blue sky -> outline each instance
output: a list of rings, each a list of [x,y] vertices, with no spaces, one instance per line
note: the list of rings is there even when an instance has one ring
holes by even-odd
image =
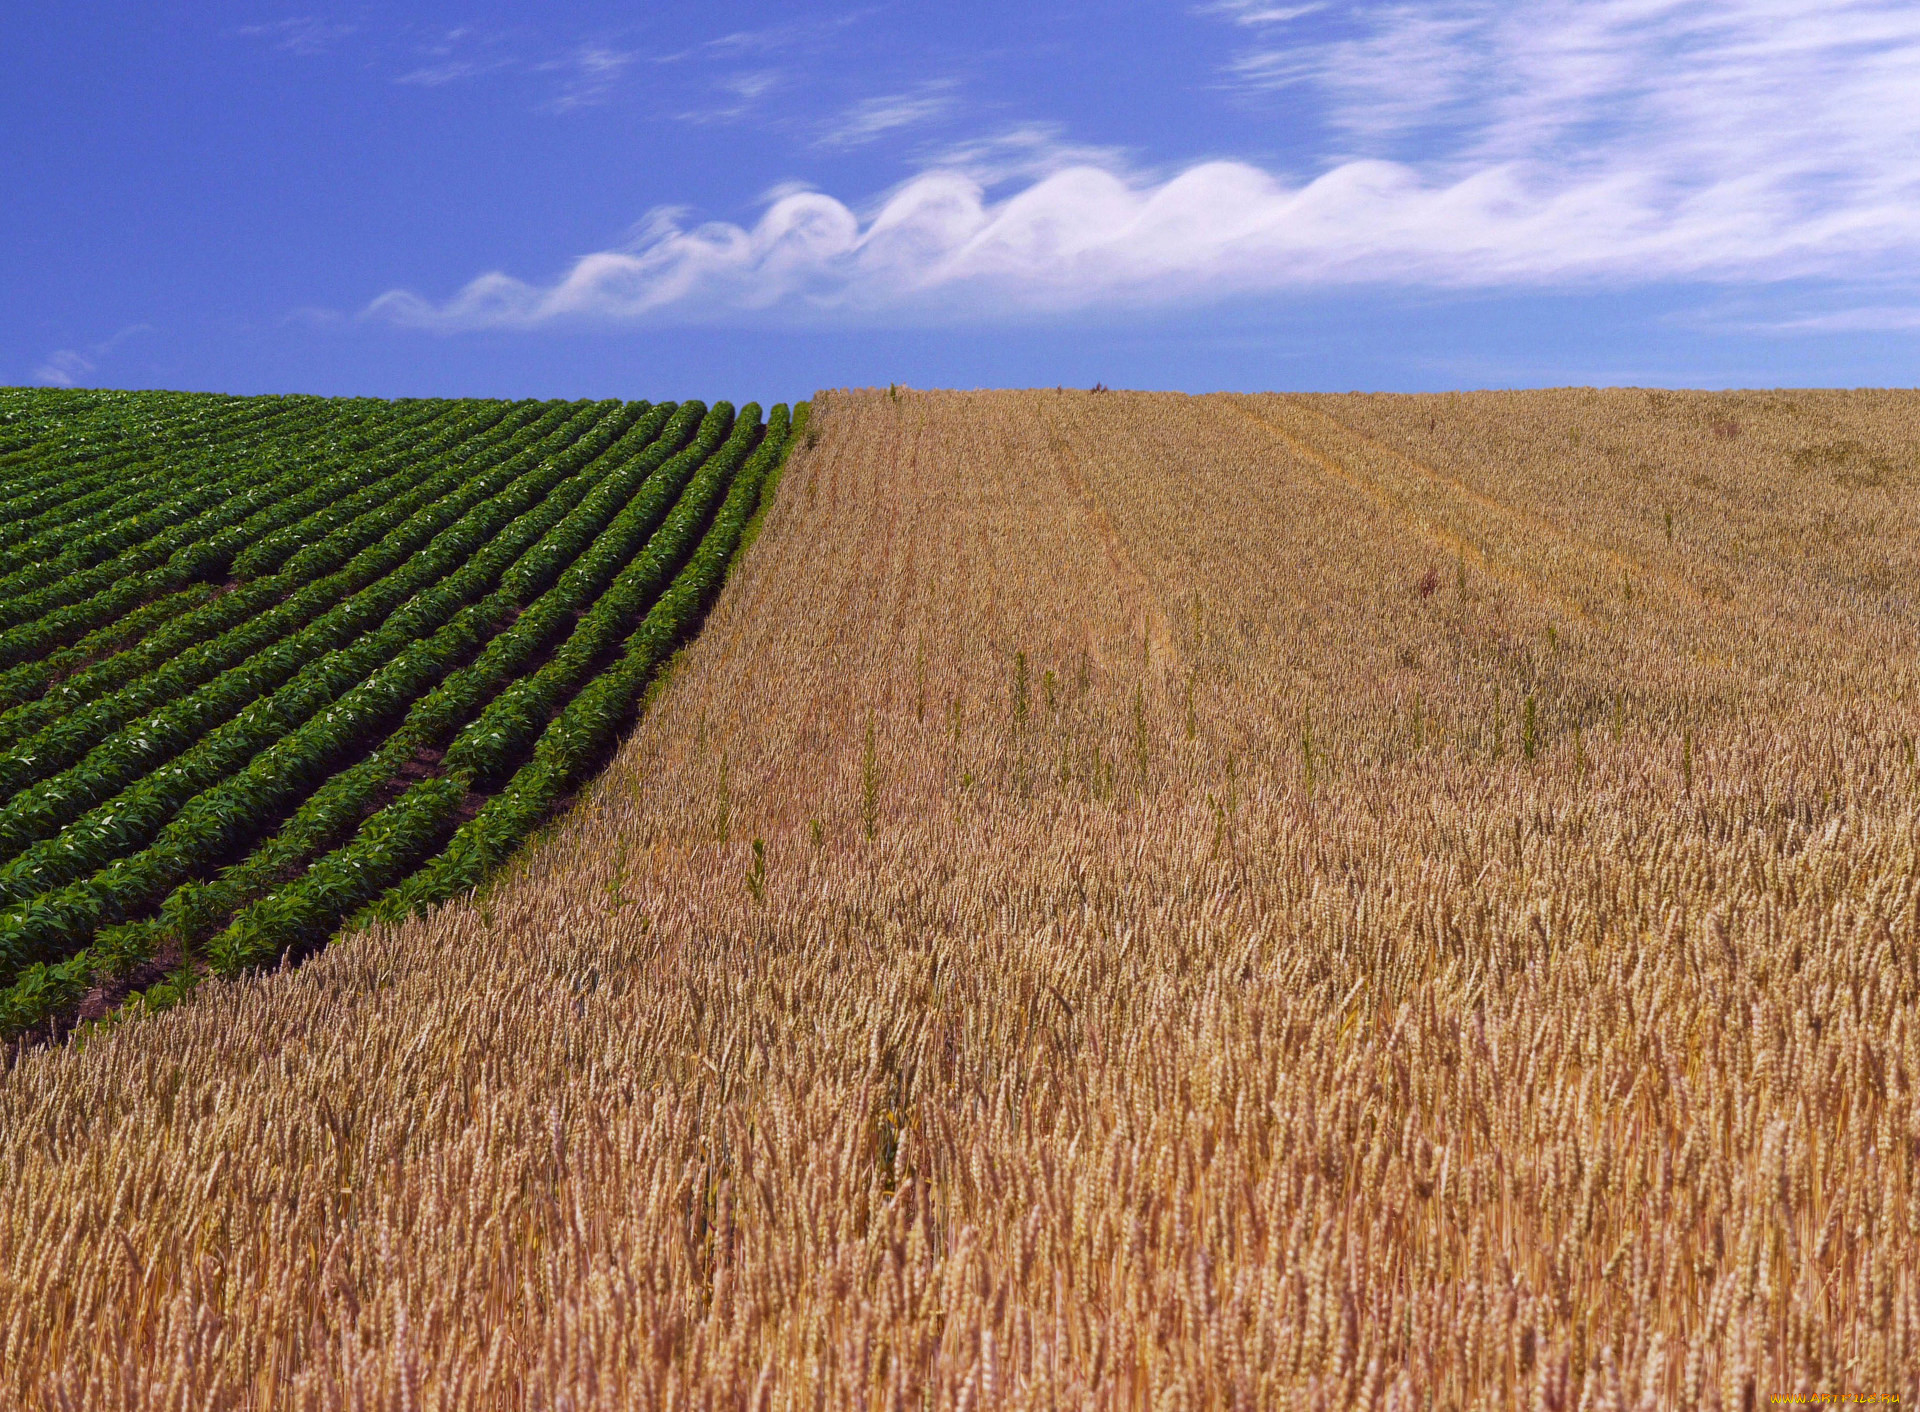
[[[1553,385],[1914,385],[1920,341],[1920,6],[1876,0],[1585,0],[1176,4],[938,3],[802,7],[715,0],[700,4],[78,4],[11,14],[0,69],[0,382],[339,393],[788,398],[839,385],[1388,389]]]

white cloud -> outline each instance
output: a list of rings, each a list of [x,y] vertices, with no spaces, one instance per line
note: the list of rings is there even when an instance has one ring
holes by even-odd
[[[723,54],[770,53],[787,49],[802,32],[799,25],[787,24],[754,31],[738,31],[704,42],[702,49]]]
[[[355,33],[357,26],[333,23],[313,17],[298,17],[274,22],[241,26],[236,32],[243,36],[268,40],[278,49],[303,55],[324,53],[339,41]]]
[[[1906,304],[1850,308],[1757,326],[1769,332],[1844,333],[1873,332],[1891,332],[1902,333],[1920,331],[1920,305]]]
[[[718,81],[718,86],[744,100],[750,102],[757,99],[778,86],[783,78],[779,70],[765,69],[766,70],[745,71],[729,75]]]
[[[865,144],[893,131],[934,121],[951,113],[955,106],[951,82],[932,82],[912,91],[869,98],[851,105],[834,120],[818,141],[824,147],[847,147]]]
[[[467,59],[451,59],[417,68],[394,79],[395,83],[428,87],[438,87],[497,72],[512,66],[512,59],[499,58],[487,60]]]
[[[1361,12],[1358,37],[1244,51],[1233,64],[1235,82],[1315,93],[1342,148],[1316,177],[1286,177],[1240,161],[1203,161],[1171,174],[1134,172],[1112,149],[1074,149],[1053,130],[1030,127],[931,155],[925,170],[873,205],[858,207],[817,191],[781,191],[751,226],[660,215],[630,247],[587,255],[549,284],[489,273],[443,304],[393,291],[370,312],[423,326],[530,325],[561,319],[724,319],[776,308],[802,318],[965,316],[1109,305],[1169,304],[1359,281],[1433,287],[1628,286],[1677,277],[1727,282],[1904,276],[1920,253],[1920,8],[1890,0],[1539,0],[1448,0]],[[1214,8],[1248,24],[1279,24],[1278,7],[1249,3]]]
[[[75,387],[98,367],[93,359],[76,350],[59,350],[49,355],[43,364],[34,370],[34,378],[39,383],[62,387]]]
[[[73,388],[98,370],[99,362],[125,341],[153,330],[151,325],[140,323],[122,328],[106,339],[89,346],[84,350],[65,349],[52,352],[32,374],[37,383]]]
[[[1198,13],[1225,15],[1235,23],[1250,27],[1287,23],[1328,8],[1326,3],[1315,3],[1281,6],[1272,5],[1262,0],[1220,0],[1220,2],[1202,7]]]
[[[517,36],[502,31],[484,30],[467,24],[417,37],[411,51],[426,61],[393,79],[400,84],[436,88],[521,67],[524,61],[518,51]]]
[[[1254,87],[1309,84],[1321,92],[1334,127],[1358,138],[1406,137],[1457,148],[1461,156],[1619,155],[1687,162],[1777,160],[1784,145],[1833,143],[1858,156],[1863,144],[1896,134],[1910,146],[1920,115],[1920,10],[1903,0],[1500,0],[1439,0],[1435,3],[1360,8],[1352,13],[1360,32],[1348,38],[1243,50],[1229,72]]]
[[[925,169],[959,172],[989,189],[1014,180],[1033,180],[1073,166],[1095,166],[1118,174],[1131,171],[1128,155],[1122,148],[1072,142],[1056,124],[1028,123],[949,145],[924,153]]]
[[[817,48],[829,35],[857,24],[876,13],[876,7],[867,7],[824,16],[810,13],[807,18],[754,30],[736,31],[705,42],[701,48],[723,54],[760,53],[788,53],[796,49]]]
[[[559,71],[566,75],[561,92],[550,106],[558,112],[601,103],[613,92],[626,72],[641,56],[636,52],[616,49],[602,44],[583,44],[562,58],[546,62],[538,66],[543,71]]]
[[[698,124],[721,123],[740,120],[752,113],[761,98],[780,87],[786,80],[786,75],[778,69],[758,69],[731,73],[714,81],[713,88],[726,96],[718,103],[705,107],[686,110],[675,115],[679,121]]]

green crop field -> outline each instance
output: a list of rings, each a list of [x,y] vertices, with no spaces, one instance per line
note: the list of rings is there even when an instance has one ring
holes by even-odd
[[[336,399],[0,390],[0,1037],[99,1013],[108,1001],[162,1005],[206,971],[234,974],[320,943],[358,912],[395,915],[474,888],[581,783],[632,716],[651,679],[706,612],[808,407],[683,403]]]

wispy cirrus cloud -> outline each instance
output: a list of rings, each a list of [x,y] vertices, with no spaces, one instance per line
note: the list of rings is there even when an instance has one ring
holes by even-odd
[[[414,66],[392,79],[396,83],[433,89],[526,67],[523,51],[525,37],[465,25],[413,36],[407,50]]]
[[[749,225],[660,215],[632,245],[587,256],[545,283],[489,273],[443,301],[392,291],[370,314],[443,329],[567,320],[731,319],[778,309],[798,319],[981,317],[1021,311],[1169,304],[1357,282],[1450,289],[1531,286],[1631,287],[1659,281],[1903,280],[1920,257],[1920,10],[1892,0],[1543,0],[1446,0],[1344,11],[1316,40],[1287,33],[1295,8],[1244,3],[1210,8],[1251,35],[1225,75],[1251,95],[1281,87],[1308,95],[1332,143],[1319,170],[1292,176],[1231,159],[1142,173],[1109,148],[1073,152],[1059,133],[1029,132],[1026,152],[1008,135],[928,153],[922,171],[873,202],[852,202],[815,190],[782,190]]]
[[[1641,164],[1778,158],[1781,146],[1824,140],[1851,154],[1892,132],[1909,137],[1920,108],[1920,93],[1911,88],[1920,42],[1920,12],[1902,0],[1729,0],[1708,5],[1691,0],[1440,0],[1422,5],[1348,6],[1340,37],[1306,41],[1287,28],[1240,50],[1228,75],[1252,88],[1309,87],[1321,95],[1327,122],[1378,149],[1382,139],[1405,138],[1470,159],[1526,159],[1575,148],[1597,159],[1628,159]],[[1234,5],[1242,23],[1258,20],[1262,7]]]
[[[234,32],[242,36],[264,40],[283,51],[303,55],[325,53],[359,30],[355,25],[338,23],[311,16],[303,16],[275,21],[241,26]]]
[[[732,32],[706,41],[697,47],[700,53],[711,56],[715,55],[732,57],[744,54],[768,54],[790,49],[803,32],[802,26],[795,24],[785,24],[756,30]]]
[[[554,40],[522,27],[502,29],[474,24],[435,29],[401,24],[376,32],[310,19],[244,27],[236,33],[274,41],[276,48],[299,54],[321,53],[350,36],[360,36],[369,57],[369,66],[396,84],[432,90],[506,74],[548,86],[548,98],[534,103],[536,110],[560,113],[605,102],[617,92],[643,54],[604,39],[584,39],[556,50]]]
[[[996,131],[931,148],[921,153],[923,169],[961,174],[989,190],[1017,181],[1033,181],[1069,168],[1085,166],[1124,175],[1137,182],[1146,178],[1136,172],[1129,151],[1117,146],[1075,142],[1058,123],[1018,123]]]
[[[1220,2],[1202,6],[1196,13],[1209,16],[1218,15],[1243,26],[1254,27],[1287,23],[1327,9],[1328,3],[1312,3],[1288,5],[1275,5],[1263,0],[1220,0]]]
[[[96,360],[77,350],[67,349],[53,352],[33,371],[34,380],[40,384],[61,387],[76,387],[97,368]]]
[[[714,78],[708,88],[708,101],[681,110],[674,115],[678,121],[694,124],[734,123],[754,114],[761,99],[781,88],[790,77],[779,68],[760,68],[729,73]]]
[[[825,122],[817,106],[822,66],[831,63],[842,32],[876,12],[857,9],[697,40],[670,52],[646,41],[662,27],[644,18],[569,37],[537,25],[476,23],[442,27],[401,20],[355,24],[308,16],[239,26],[229,34],[264,42],[285,53],[308,56],[331,52],[350,41],[365,69],[385,81],[429,91],[504,76],[535,111],[562,114],[607,103],[645,88],[657,116],[704,124],[769,119],[765,98],[784,91],[795,99],[778,118],[778,128],[802,142],[820,130],[846,147],[862,142],[862,122],[876,135],[923,119],[933,111],[935,82],[896,95],[893,107],[878,99],[866,111],[849,111],[838,124]],[[634,81],[644,68],[656,79],[644,86]]]
[[[842,32],[876,13],[871,9],[857,9],[725,34],[670,54],[656,56],[655,63],[705,70],[709,76],[701,80],[702,98],[671,113],[679,121],[701,125],[753,122],[824,148],[858,146],[895,128],[926,120],[935,113],[941,83],[926,83],[913,90],[853,107],[828,120],[804,111],[832,88],[821,85],[821,66],[832,60]],[[777,105],[769,101],[777,97],[790,101]]]
[[[393,81],[398,84],[434,88],[482,77],[514,67],[516,62],[509,58],[498,57],[490,59],[461,58],[444,60],[420,66],[398,76]]]
[[[139,335],[153,331],[151,325],[140,323],[122,328],[106,339],[79,349],[62,349],[49,354],[33,372],[34,380],[40,384],[62,387],[76,387],[98,370],[100,362],[124,342]]]
[[[796,51],[815,50],[831,44],[833,35],[868,18],[877,12],[874,7],[864,7],[829,15],[812,15],[805,19],[752,29],[736,31],[705,41],[700,47],[705,52],[723,55],[755,53],[774,54],[790,54]]]
[[[605,102],[618,87],[630,69],[642,57],[638,51],[621,49],[602,43],[587,43],[579,46],[560,58],[546,61],[536,67],[542,72],[557,72],[563,75],[561,92],[550,105],[558,112]]]
[[[877,96],[858,101],[842,111],[829,123],[816,144],[823,147],[851,147],[871,142],[889,133],[930,123],[951,115],[957,108],[956,86],[951,80],[927,82],[910,91]]]
[[[1809,333],[1906,333],[1920,331],[1920,303],[1908,303],[1847,308],[1752,326],[1770,332]]]

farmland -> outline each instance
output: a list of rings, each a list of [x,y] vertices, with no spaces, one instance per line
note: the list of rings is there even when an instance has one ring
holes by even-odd
[[[21,1051],[0,1081],[0,1406],[173,1407],[1755,1407],[1776,1394],[1920,1395],[1920,394],[1586,391],[1397,398],[841,391],[819,396],[753,546],[613,759],[536,845],[458,889],[403,880],[386,911],[296,967],[216,966],[187,1005]],[[477,764],[495,726],[443,735],[442,775],[485,802],[406,878],[455,844],[521,777]],[[233,921],[191,954],[243,959]]]
[[[321,943],[348,917],[369,905],[394,914],[472,889],[583,780],[715,592],[791,429],[784,405],[764,427],[757,404],[536,403],[13,393],[0,407],[0,837],[0,1036],[53,1026],[144,980],[146,1007],[177,997],[207,972],[237,974]]]

